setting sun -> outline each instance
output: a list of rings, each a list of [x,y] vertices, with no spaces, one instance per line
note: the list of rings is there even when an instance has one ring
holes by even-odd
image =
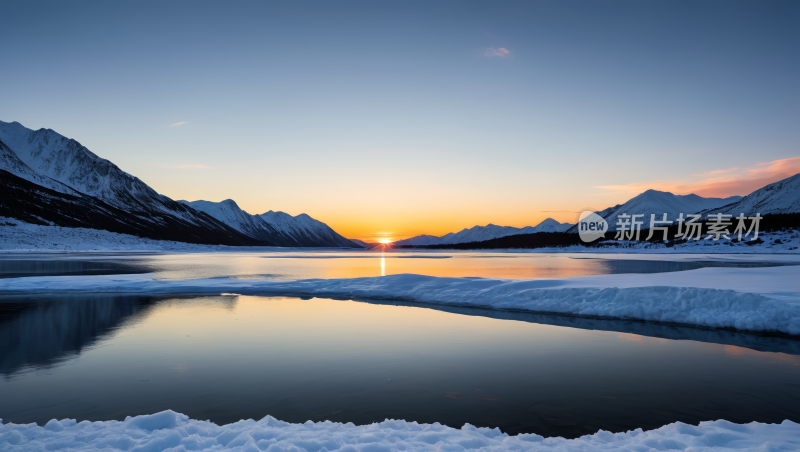
[[[392,239],[390,238],[381,238],[380,240],[379,238],[379,243],[384,244],[388,244],[392,243]]]

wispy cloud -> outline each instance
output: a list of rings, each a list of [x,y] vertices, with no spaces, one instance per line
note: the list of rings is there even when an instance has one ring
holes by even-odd
[[[511,56],[511,51],[503,47],[497,48],[489,47],[484,51],[484,56],[491,57],[496,57],[507,58]]]
[[[764,186],[800,173],[800,157],[796,157],[760,163],[748,168],[735,168],[710,171],[697,175],[699,179],[670,182],[663,181],[641,182],[619,185],[608,185],[596,187],[606,190],[631,194],[638,194],[648,189],[667,191],[677,194],[687,194],[692,193],[706,197],[726,197],[734,195],[746,195]]]
[[[205,165],[201,164],[181,164],[183,165],[179,165],[173,166],[173,168],[186,169],[212,169],[212,167],[210,166]]]
[[[701,176],[712,175],[728,173],[741,169],[739,167],[735,167],[733,168],[725,169],[721,169],[709,171],[704,172],[696,175],[697,176]]]
[[[162,168],[181,169],[213,169],[213,167],[207,165],[199,164],[188,164],[170,165],[154,164],[154,165]]]
[[[188,121],[184,121],[176,123],[170,125],[170,127],[175,127],[185,125],[191,123]]]

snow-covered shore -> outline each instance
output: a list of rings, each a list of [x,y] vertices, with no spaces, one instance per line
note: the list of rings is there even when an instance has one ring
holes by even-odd
[[[685,324],[697,326],[800,335],[800,265],[763,268],[705,268],[689,271],[651,274],[624,274],[555,279],[515,280],[472,278],[446,278],[407,274],[363,278],[289,281],[281,281],[216,278],[189,280],[157,280],[148,275],[56,276],[0,279],[0,293],[107,293],[186,294],[230,293],[247,294],[278,294],[396,300],[458,306],[641,320]]]
[[[779,424],[736,424],[723,420],[704,422],[697,426],[676,422],[651,431],[636,430],[618,433],[604,431],[574,439],[555,437],[545,438],[535,434],[508,435],[497,429],[479,428],[466,424],[458,429],[437,424],[421,424],[399,420],[388,420],[368,425],[341,424],[328,421],[290,424],[268,416],[258,421],[252,419],[221,426],[208,421],[193,420],[182,414],[167,410],[156,414],[129,417],[122,421],[77,422],[70,419],[52,420],[42,427],[35,424],[0,424],[0,450],[92,451],[99,450],[152,451],[221,450],[257,452],[348,451],[382,452],[399,451],[610,451],[693,450],[733,451],[738,450],[800,450],[800,424],[787,420]]]

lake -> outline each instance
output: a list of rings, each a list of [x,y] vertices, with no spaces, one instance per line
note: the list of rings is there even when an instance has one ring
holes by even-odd
[[[5,422],[44,424],[49,419],[107,420],[170,409],[221,424],[268,415],[291,422],[328,420],[364,424],[391,418],[428,423],[497,427],[510,434],[525,432],[571,437],[607,430],[652,429],[678,420],[689,423],[723,418],[734,422],[800,420],[800,339],[631,321],[618,321],[400,303],[235,295],[231,296],[47,295],[0,296],[0,417]],[[161,278],[229,276],[254,276],[288,280],[304,277],[343,277],[412,272],[451,276],[502,275],[506,277],[556,276],[684,270],[706,265],[768,265],[766,261],[729,262],[598,259],[578,259],[565,256],[466,256],[438,254],[422,257],[318,257],[291,255],[266,257],[260,255],[159,255],[3,256],[3,273],[50,274],[138,271],[155,272]],[[27,261],[29,266],[10,264],[14,261]]]
[[[386,253],[362,251],[319,251],[315,252],[265,252],[175,253],[96,253],[62,254],[56,253],[0,254],[0,278],[34,276],[121,274],[140,273],[153,273],[156,279],[190,279],[226,277],[284,280],[370,277],[406,273],[443,277],[472,277],[522,279],[558,278],[581,276],[630,273],[654,273],[691,270],[709,266],[763,266],[800,264],[800,255],[743,255],[695,256],[594,254],[498,253],[484,252],[398,252]]]

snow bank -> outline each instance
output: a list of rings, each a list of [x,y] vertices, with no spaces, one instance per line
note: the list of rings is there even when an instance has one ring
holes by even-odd
[[[71,419],[51,420],[43,427],[33,424],[0,424],[0,449],[89,451],[98,450],[150,451],[223,450],[250,451],[354,451],[385,452],[402,450],[415,451],[586,451],[712,450],[717,451],[748,450],[800,450],[800,424],[786,420],[779,424],[736,424],[722,420],[700,423],[699,427],[677,422],[652,431],[635,430],[622,433],[612,433],[604,431],[574,439],[555,437],[547,438],[534,434],[506,435],[498,429],[479,428],[466,424],[460,429],[440,425],[393,420],[361,426],[329,422],[290,424],[268,416],[259,421],[245,420],[222,426],[206,421],[193,420],[182,414],[168,410],[156,414],[130,417],[122,421],[77,422]]]
[[[759,238],[764,243],[736,242],[725,240],[714,241],[710,240],[690,241],[680,243],[668,248],[664,243],[640,241],[621,241],[611,240],[597,243],[593,246],[589,247],[578,245],[554,248],[520,249],[505,249],[509,251],[543,253],[641,253],[695,254],[699,253],[720,254],[767,254],[778,253],[800,254],[800,230],[791,230],[764,232],[759,232]],[[473,250],[500,252],[500,248],[493,250]],[[450,251],[445,249],[440,251]]]
[[[800,335],[800,265],[765,268],[706,268],[690,271],[653,274],[622,274],[559,279],[515,280],[473,278],[444,278],[406,274],[367,278],[288,281],[251,280],[225,278],[214,278],[193,280],[154,280],[151,275],[64,276],[0,279],[0,293],[61,292],[176,294],[201,294],[218,293],[308,295],[321,297],[381,299],[510,310],[667,322],[709,327],[772,332]]]

